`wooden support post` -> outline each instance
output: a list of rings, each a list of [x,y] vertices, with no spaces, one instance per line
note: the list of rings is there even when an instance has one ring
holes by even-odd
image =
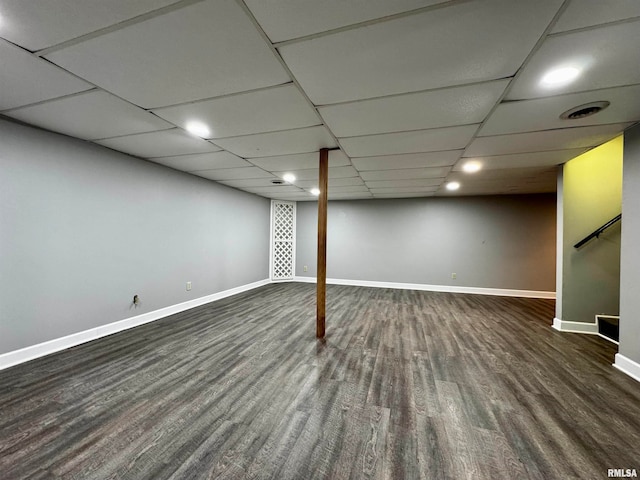
[[[328,177],[328,149],[325,148],[320,150],[319,161],[319,186],[320,194],[318,200],[318,242],[317,265],[317,296],[316,337],[320,339],[324,339],[325,333],[326,290],[326,239],[327,217]]]

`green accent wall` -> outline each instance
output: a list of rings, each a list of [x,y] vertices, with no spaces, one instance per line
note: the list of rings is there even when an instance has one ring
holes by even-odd
[[[573,245],[622,212],[622,197],[623,136],[621,136],[571,160],[564,165],[562,177],[562,293],[559,298],[557,317],[565,321],[594,323],[596,314],[619,315],[621,221],[577,250]]]

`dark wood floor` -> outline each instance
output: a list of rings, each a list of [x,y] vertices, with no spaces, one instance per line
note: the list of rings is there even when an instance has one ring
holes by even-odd
[[[0,372],[0,479],[135,479],[264,478],[283,479],[604,479],[609,468],[640,468],[640,384],[611,367],[616,346],[595,336],[558,333],[549,327],[554,314],[553,301],[337,286],[328,287],[327,338],[324,344],[315,341],[314,284],[274,284]]]

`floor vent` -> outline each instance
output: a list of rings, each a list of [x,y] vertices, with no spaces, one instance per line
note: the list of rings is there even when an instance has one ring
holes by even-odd
[[[602,336],[617,343],[619,342],[619,316],[603,315],[596,315],[596,319],[598,326],[598,333]]]

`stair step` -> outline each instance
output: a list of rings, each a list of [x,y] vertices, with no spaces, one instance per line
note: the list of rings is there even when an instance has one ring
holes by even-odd
[[[616,342],[619,342],[619,316],[603,315],[596,315],[596,319],[598,324],[598,333],[603,336],[607,338]]]

